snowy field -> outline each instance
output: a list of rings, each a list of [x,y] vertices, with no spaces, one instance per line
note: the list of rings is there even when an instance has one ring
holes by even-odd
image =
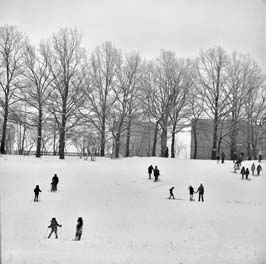
[[[2,242],[2,263],[47,264],[89,263],[94,264],[192,264],[202,263],[207,264],[266,264],[266,174],[263,170],[261,176],[250,176],[251,181],[241,180],[240,173],[234,174],[232,161],[227,161],[223,164],[218,164],[214,161],[166,159],[162,158],[131,158],[115,160],[107,158],[97,158],[96,162],[82,160],[76,157],[67,157],[65,161],[52,157],[41,158],[13,156],[1,156],[0,162],[1,216]],[[189,202],[188,186],[198,187],[201,182],[205,188],[204,203],[196,201]],[[59,230],[59,239],[47,239],[48,226],[52,217],[56,217],[58,223],[63,225]],[[161,172],[160,181],[156,183],[148,179],[147,168],[150,164],[157,165]],[[81,241],[72,241],[75,233],[76,219],[81,216],[85,222]],[[50,181],[55,172],[59,177],[58,193],[50,193]],[[33,189],[38,183],[42,191],[39,204],[33,202]],[[171,186],[175,186],[174,193],[177,200],[167,200]],[[250,167],[251,162],[246,160],[242,165]],[[266,172],[265,162],[261,165]]]

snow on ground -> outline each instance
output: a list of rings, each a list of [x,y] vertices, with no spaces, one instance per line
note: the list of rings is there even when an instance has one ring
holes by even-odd
[[[216,161],[166,159],[162,158],[127,158],[116,160],[105,158],[97,158],[96,162],[82,160],[76,157],[68,157],[64,160],[60,160],[56,157],[44,157],[40,159],[24,156],[1,156],[0,162],[1,218],[2,240],[2,264],[16,263],[37,264],[57,263],[130,264],[191,264],[203,263],[220,264],[266,264],[266,176],[263,170],[261,176],[250,176],[250,181],[242,180],[239,173],[233,173],[233,161],[227,161],[223,164],[217,164]],[[189,201],[188,187],[191,183],[196,189],[202,182],[205,188],[205,202]],[[47,239],[48,227],[51,217],[55,217],[62,226],[59,232],[59,239]],[[147,168],[150,164],[157,165],[161,172],[160,181],[156,183],[148,179]],[[76,220],[80,215],[85,222],[81,241],[72,241],[75,233]],[[60,182],[56,193],[50,193],[50,182],[54,173],[58,174]],[[41,202],[33,203],[33,189],[38,183],[42,191],[40,195]],[[168,200],[169,190],[174,185],[176,200]],[[252,161],[245,161],[243,165],[250,167]]]

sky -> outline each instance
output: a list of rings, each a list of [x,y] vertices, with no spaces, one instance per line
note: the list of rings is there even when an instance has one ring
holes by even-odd
[[[28,35],[35,45],[42,39],[49,38],[62,27],[76,27],[83,35],[83,45],[88,51],[92,51],[96,46],[100,45],[105,41],[110,41],[118,48],[126,52],[137,51],[145,58],[150,59],[159,56],[161,49],[174,51],[178,57],[195,57],[200,50],[220,45],[230,52],[235,51],[251,55],[266,73],[266,25],[265,10],[266,2],[262,0],[134,0],[42,0],[0,0],[0,26],[7,24],[13,24]]]

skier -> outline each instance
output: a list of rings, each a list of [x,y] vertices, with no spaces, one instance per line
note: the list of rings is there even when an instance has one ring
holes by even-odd
[[[39,189],[39,185],[36,185],[35,189],[34,190],[35,195],[34,200],[34,202],[38,202],[39,193],[41,192],[40,187]]]
[[[249,169],[247,167],[245,171],[245,177],[247,181],[248,179],[249,173]]]
[[[58,174],[54,174],[54,175],[52,179],[52,185],[53,191],[57,191],[57,185],[59,181],[59,179],[57,175]]]
[[[251,167],[252,176],[254,176],[255,168],[255,164],[253,163]]]
[[[262,159],[262,154],[261,149],[258,154],[258,162],[260,163]]]
[[[83,225],[83,221],[82,217],[79,217],[77,221],[76,229],[75,240],[78,241],[81,239]]]
[[[158,170],[157,166],[155,166],[154,171],[153,169],[155,180],[154,178],[154,182],[157,182],[158,180],[158,178],[160,174],[159,168]]]
[[[56,218],[52,218],[51,222],[50,220],[51,224],[47,227],[52,229],[51,230],[51,231],[48,237],[49,239],[50,237],[54,231],[55,234],[55,238],[58,239],[57,230],[58,225],[60,227],[62,227],[62,225],[58,224],[56,220]]]
[[[174,200],[175,198],[173,192],[173,191],[175,187],[174,186],[169,189],[170,193],[169,199],[173,198]]]
[[[198,199],[199,203],[201,199],[203,203],[204,201],[204,196],[203,198],[204,193],[204,189],[203,184],[199,184],[201,185],[199,186],[197,192],[199,192],[199,197]]]
[[[193,199],[193,195],[195,191],[194,190],[194,189],[191,185],[188,187],[190,196],[190,201],[195,201]]]
[[[242,167],[241,171],[240,172],[242,176],[242,181],[244,179],[245,171],[245,167]]]
[[[225,155],[224,151],[222,151],[221,155],[221,159],[222,165],[224,163]]]
[[[153,166],[151,164],[148,168],[149,179],[151,179],[151,175],[153,170]]]
[[[257,175],[259,176],[260,175],[260,171],[262,171],[262,168],[260,164],[258,164],[257,167]]]

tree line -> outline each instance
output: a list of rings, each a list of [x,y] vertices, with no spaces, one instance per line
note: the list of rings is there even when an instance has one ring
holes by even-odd
[[[211,155],[215,160],[221,142],[227,133],[230,137],[231,155],[237,151],[237,135],[245,124],[250,155],[255,155],[259,132],[265,118],[265,77],[258,65],[250,56],[234,52],[230,54],[220,46],[203,50],[194,59],[177,58],[174,52],[163,49],[157,59],[145,60],[137,52],[125,53],[108,41],[89,52],[82,46],[82,36],[76,29],[62,28],[48,39],[41,41],[38,46],[32,45],[28,37],[15,26],[5,25],[0,27],[0,88],[1,140],[0,153],[6,154],[7,129],[9,122],[16,126],[16,143],[19,153],[23,154],[26,149],[36,148],[36,157],[40,157],[43,151],[51,147],[56,156],[58,152],[60,160],[65,158],[66,141],[70,141],[80,150],[93,151],[97,150],[101,156],[105,155],[107,146],[114,144],[115,157],[119,157],[122,135],[126,138],[126,156],[130,156],[130,143],[133,122],[149,122],[154,128],[154,134],[151,155],[155,157],[160,142],[160,156],[165,156],[167,151],[167,141],[171,140],[170,156],[175,158],[176,134],[189,125],[193,131],[195,145],[193,157],[197,158],[197,122],[202,118],[208,118],[213,121],[213,135]]]

